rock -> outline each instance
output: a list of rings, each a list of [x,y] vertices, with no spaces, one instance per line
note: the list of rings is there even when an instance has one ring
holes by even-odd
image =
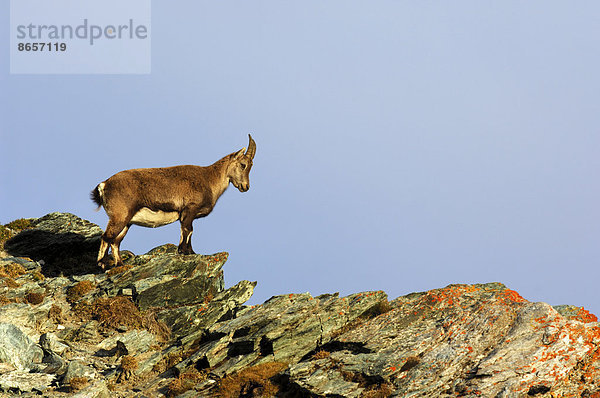
[[[89,380],[97,378],[96,371],[79,360],[74,360],[69,363],[66,372],[64,375],[62,382],[65,386],[69,384],[73,378],[85,378]]]
[[[111,356],[121,352],[121,355],[134,354],[139,354],[147,352],[151,347],[157,343],[156,337],[146,330],[133,330],[123,334],[118,334],[103,340],[98,345],[99,348],[107,353],[113,353]],[[118,349],[118,343],[123,344],[123,348]]]
[[[591,366],[580,370],[581,363],[590,363],[590,356],[597,355],[600,341],[600,329],[597,324],[586,324],[565,319],[546,303],[528,303],[516,293],[499,284],[482,285],[452,285],[446,288],[402,297],[392,301],[392,311],[380,315],[338,336],[329,346],[335,367],[327,372],[341,373],[345,380],[359,380],[353,392],[345,390],[344,395],[359,393],[361,388],[388,383],[393,387],[393,394],[401,396],[442,396],[447,395],[505,397],[522,396],[549,387],[551,392],[560,396],[575,396],[586,382],[572,382],[581,378],[567,375],[584,375],[583,380],[600,380],[598,368]],[[317,367],[321,359],[308,359],[309,364],[293,365],[289,372],[290,382],[317,394],[323,393],[323,387]]]
[[[29,337],[37,339],[40,336],[35,333],[36,323],[36,318],[29,304],[10,303],[0,307],[0,323],[9,323],[18,327],[21,331],[26,333]]]
[[[66,341],[71,342],[83,342],[91,344],[96,344],[100,339],[98,331],[100,325],[98,321],[93,320],[84,323],[80,325],[77,329],[71,330],[65,329],[64,333],[59,335]]]
[[[29,257],[35,260],[44,262],[43,271],[46,276],[56,276],[62,274],[82,274],[99,271],[96,262],[102,231],[97,225],[69,213],[61,213],[56,212],[32,221],[33,228],[22,231],[4,243],[4,250],[14,256]]]
[[[55,375],[40,373],[31,373],[20,370],[0,375],[0,390],[7,392],[7,391],[20,393],[35,392],[42,393],[48,389],[55,378]]]
[[[345,380],[344,376],[332,358],[325,358],[307,362],[301,362],[291,367],[286,373],[294,383],[308,394],[314,394],[318,396],[339,396],[351,398],[359,397],[364,389],[359,386],[359,383]]]
[[[257,283],[243,280],[225,291],[222,270],[228,254],[179,256],[175,245],[163,245],[139,256],[124,251],[125,265],[102,273],[95,263],[101,229],[70,214],[54,213],[31,221],[34,228],[14,236],[7,248],[14,254],[0,253],[0,389],[13,394],[102,398],[113,396],[124,398],[150,396],[251,396],[255,394],[306,397],[415,397],[419,396],[464,397],[600,397],[600,327],[595,316],[581,307],[531,303],[501,284],[458,285],[402,296],[388,303],[385,292],[365,292],[342,297],[336,294],[313,297],[307,293],[276,296],[257,306],[245,306]],[[64,385],[55,391],[49,386],[62,378]],[[236,391],[227,394],[226,385]],[[170,338],[164,324],[172,330]],[[69,277],[53,276],[63,272]]]
[[[367,314],[383,302],[387,303],[385,292],[368,292],[341,298],[337,295],[325,295],[314,298],[308,294],[293,294],[273,297],[262,305],[253,308],[234,319],[218,323],[208,329],[197,341],[206,341],[189,360],[211,368],[212,373],[220,376],[234,372],[249,366],[272,361],[291,363],[297,361],[318,347],[328,342],[347,325],[363,315]],[[185,339],[190,342],[191,335]]]
[[[135,256],[125,261],[131,268],[110,277],[104,282],[99,285],[99,289],[105,289],[109,295],[115,295],[131,288],[135,300],[141,310],[154,307],[161,308],[202,303],[209,297],[213,297],[224,289],[224,285],[222,267],[227,259],[228,253],[221,253],[210,255],[182,255],[176,254],[176,247],[172,245],[165,245],[150,251],[147,255]]]
[[[39,343],[42,349],[46,351],[50,351],[60,355],[64,354],[69,348],[69,346],[61,341],[54,333],[44,333],[40,338]]]
[[[171,327],[172,332],[175,337],[179,337],[183,339],[184,343],[190,340],[187,336],[194,331],[206,329],[228,315],[231,319],[235,311],[252,296],[256,282],[242,281],[236,285],[220,293],[212,300],[205,303],[163,310],[158,312],[158,318]]]
[[[33,365],[41,363],[43,356],[43,350],[39,347],[16,326],[8,323],[0,323],[0,362],[9,363],[18,370],[26,370],[31,369]]]
[[[70,396],[72,398],[111,398],[113,395],[109,389],[108,390],[107,383],[103,380],[97,380],[92,383],[80,391]]]
[[[40,340],[39,343],[43,351],[44,355],[42,363],[47,365],[41,369],[43,373],[52,373],[60,375],[64,374],[67,369],[67,363],[61,356],[70,348],[65,344],[63,344],[53,333],[46,333],[40,336]]]

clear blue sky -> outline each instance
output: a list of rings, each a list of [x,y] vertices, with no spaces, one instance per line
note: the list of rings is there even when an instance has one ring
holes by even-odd
[[[246,145],[249,131],[258,143],[249,192],[243,194],[230,187],[209,217],[194,222],[193,248],[199,253],[231,252],[225,271],[227,287],[243,279],[259,281],[251,303],[260,303],[273,295],[297,292],[348,294],[368,290],[384,289],[391,298],[456,283],[502,282],[532,301],[583,306],[600,316],[600,210],[600,108],[600,4],[596,1],[468,1],[446,2],[414,1],[222,1],[152,2],[152,71],[150,75],[9,75],[9,56],[0,57],[0,171],[0,224],[22,217],[38,217],[53,211],[69,211],[105,227],[108,218],[103,211],[96,213],[87,195],[96,184],[122,169],[190,164],[206,165]],[[132,227],[121,247],[141,254],[162,243],[179,243],[179,223],[156,229]],[[8,2],[2,2],[0,43],[8,55]]]

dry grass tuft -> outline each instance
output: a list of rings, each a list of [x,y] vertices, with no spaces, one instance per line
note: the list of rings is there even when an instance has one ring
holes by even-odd
[[[30,292],[26,294],[25,299],[29,304],[36,305],[40,304],[44,301],[45,295],[41,293]]]
[[[279,390],[277,386],[272,383],[271,378],[280,373],[287,368],[287,364],[279,362],[269,362],[247,368],[235,374],[228,376],[221,380],[219,388],[219,396],[227,398],[232,398],[242,396],[276,396]]]
[[[69,384],[71,392],[75,392],[79,391],[87,386],[89,382],[88,378],[84,377],[74,377],[70,380]]]
[[[3,306],[7,304],[16,303],[21,303],[23,299],[17,297],[13,298],[8,298],[4,295],[0,295],[0,306]]]
[[[390,384],[386,383],[383,383],[378,385],[372,386],[368,388],[361,393],[360,398],[386,398],[391,396],[394,390]]]
[[[99,321],[103,327],[114,329],[120,328],[129,329],[145,329],[156,336],[159,342],[166,342],[170,337],[170,330],[166,324],[158,319],[153,312],[140,312],[136,305],[132,302],[130,298],[123,296],[117,296],[115,297],[106,297],[98,298],[90,304],[84,303],[77,303],[74,309],[77,315],[83,319],[93,319]]]
[[[125,327],[139,329],[143,328],[143,319],[142,315],[136,306],[129,298],[122,296],[116,296],[118,297],[102,298],[96,299],[92,304],[92,317],[100,322],[105,326],[112,328]]]
[[[179,395],[191,389],[196,385],[206,380],[208,375],[204,372],[200,372],[195,369],[191,369],[179,375],[179,377],[174,380],[169,384],[167,392],[167,397],[174,397]]]
[[[127,265],[118,266],[110,269],[105,273],[109,276],[113,276],[118,274],[123,273],[132,268],[133,268],[133,265],[129,264],[125,264]]]
[[[135,371],[138,367],[138,362],[136,358],[130,355],[126,355],[121,358],[120,368],[121,372],[117,378],[117,382],[121,382],[125,380],[130,380],[135,379]]]
[[[31,275],[34,281],[42,281],[46,278],[45,277],[41,272],[36,270],[37,271],[32,272]]]
[[[19,232],[23,230],[28,229],[32,227],[31,219],[17,219],[5,225],[4,226],[0,225],[0,249],[4,248],[4,243],[13,236],[15,235],[15,232]]]
[[[57,323],[58,324],[63,322],[62,309],[62,308],[54,304],[53,304],[50,309],[48,313],[48,317],[53,323]]]
[[[327,358],[330,356],[330,352],[320,349],[322,350],[317,351],[313,356],[314,359],[322,359]]]
[[[91,281],[84,280],[70,287],[67,291],[67,300],[71,303],[77,302],[79,300],[87,293],[94,289],[94,286]]]
[[[121,358],[121,363],[120,365],[123,370],[127,370],[132,371],[137,369],[138,367],[138,362],[136,358],[130,355],[126,355]]]
[[[10,264],[5,264],[0,266],[0,277],[9,278],[15,278],[22,275],[26,273],[26,269],[21,265],[17,263],[8,263]]]
[[[4,242],[6,242],[12,236],[11,231],[7,228],[3,226],[0,225],[0,248],[1,250],[4,246]]]
[[[152,370],[158,373],[162,373],[170,369],[178,363],[183,360],[183,354],[180,350],[176,352],[172,352],[163,357],[159,362],[155,364]]]
[[[32,219],[25,219],[21,218],[10,222],[7,224],[5,224],[5,227],[15,231],[19,231],[19,232],[23,230],[32,228]]]
[[[3,282],[4,286],[5,286],[9,288],[17,288],[21,286],[20,284],[16,282],[13,278],[7,277],[5,277],[2,282]]]

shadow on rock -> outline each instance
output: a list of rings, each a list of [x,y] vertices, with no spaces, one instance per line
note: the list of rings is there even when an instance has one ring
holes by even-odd
[[[97,225],[68,213],[52,213],[33,221],[31,229],[24,230],[7,241],[4,245],[4,250],[12,256],[29,257],[36,261],[43,262],[42,272],[45,276],[50,277],[61,275],[79,275],[103,272],[96,264],[96,259],[99,248],[102,231]]]

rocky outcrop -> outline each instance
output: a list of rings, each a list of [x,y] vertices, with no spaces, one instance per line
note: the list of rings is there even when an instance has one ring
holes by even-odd
[[[62,274],[84,274],[94,271],[102,231],[100,227],[86,220],[80,218],[72,214],[54,212],[38,219],[27,220],[29,224],[27,229],[9,239],[4,245],[4,250],[11,255],[31,258],[44,264],[44,275],[55,276]]]
[[[70,214],[54,213],[28,223],[32,228],[15,235],[5,245],[6,252],[0,259],[0,391],[28,396],[69,397],[233,397],[270,396],[295,397],[600,397],[600,329],[596,317],[580,307],[531,303],[501,284],[459,285],[403,296],[390,301],[384,292],[363,292],[344,297],[334,294],[314,297],[307,293],[276,296],[257,306],[245,306],[257,282],[241,281],[226,290],[222,271],[228,254],[178,256],[174,245],[163,245],[143,255],[126,255],[125,265],[105,272],[87,262],[95,257],[101,231],[97,226]]]

